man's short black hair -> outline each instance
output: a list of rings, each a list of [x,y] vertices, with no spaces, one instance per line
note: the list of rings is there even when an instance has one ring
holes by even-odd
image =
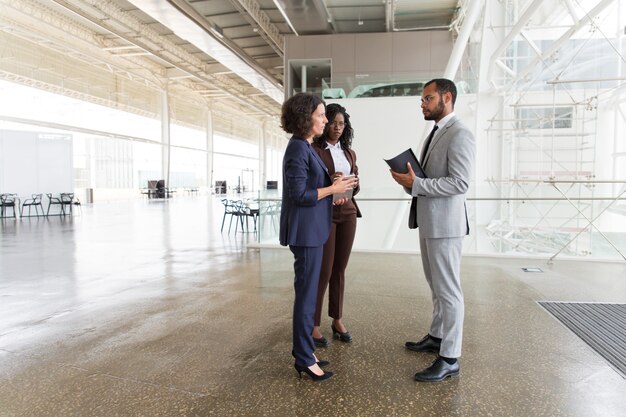
[[[442,95],[445,93],[450,92],[452,96],[452,107],[453,109],[456,101],[457,93],[456,86],[453,81],[443,78],[439,78],[437,79],[433,79],[425,84],[424,88],[433,83],[436,85],[438,93]]]

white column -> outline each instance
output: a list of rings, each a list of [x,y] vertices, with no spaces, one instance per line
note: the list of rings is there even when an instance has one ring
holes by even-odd
[[[259,140],[259,190],[263,190],[266,183],[267,177],[267,163],[266,156],[267,130],[268,122],[265,117],[262,123],[262,128],[260,129]]]
[[[303,65],[301,68],[301,90],[302,92],[306,92],[307,88],[307,83],[306,79],[307,75],[307,69],[306,65]]]
[[[623,138],[622,133],[621,112],[620,110],[621,106],[619,98],[620,98],[622,93],[619,88],[614,91],[614,96],[617,104],[614,110],[614,118],[613,151],[612,156],[613,158],[611,162],[612,166],[611,179],[618,179],[619,175],[619,172],[617,164],[619,148],[619,138]],[[622,17],[623,10],[622,12],[621,2],[618,2],[617,6],[616,33],[616,37],[618,41],[618,50],[622,52],[623,48],[624,32],[621,31],[620,21]],[[616,56],[617,68],[617,77],[623,77],[623,63],[620,56]],[[612,195],[618,195],[620,184],[613,184],[612,189]]]
[[[165,186],[169,188],[171,186],[170,181],[170,153],[171,149],[170,136],[170,125],[169,102],[169,95],[166,84],[165,88],[161,93],[161,128],[162,150],[162,176],[165,181]]]
[[[207,111],[206,142],[206,158],[207,180],[207,188],[211,194],[214,186],[213,169],[213,163],[214,155],[213,150],[214,136],[213,123],[212,112],[209,108]]]
[[[503,112],[503,97],[493,92],[492,86],[497,75],[491,66],[495,53],[501,46],[507,34],[506,23],[506,6],[498,2],[490,2],[485,9],[480,38],[479,68],[476,96],[475,118],[473,128],[475,134],[477,148],[474,174],[475,186],[470,189],[472,193],[471,197],[506,197],[510,194],[506,191],[502,195],[500,189],[508,190],[508,187],[487,187],[485,182],[491,180],[500,181],[503,176],[503,169],[508,169],[508,165],[503,160],[507,148],[503,144],[503,124],[501,120],[506,118]],[[477,224],[469,226],[475,230],[479,227],[487,225],[491,220],[499,218],[500,203],[496,201],[482,201],[476,203],[475,220]],[[478,239],[478,233],[473,233],[473,239]]]
[[[463,26],[455,43],[447,65],[443,77],[448,79],[453,80],[455,76],[462,58],[471,33],[476,21],[480,15],[480,12],[483,7],[483,0],[475,0],[469,3],[469,9],[463,22]]]
[[[96,189],[96,159],[94,147],[94,141],[93,137],[88,139],[85,139],[85,143],[87,151],[86,152],[88,156],[89,179],[89,183],[88,187]],[[139,185],[141,189],[141,187],[145,187],[148,185],[144,183]]]

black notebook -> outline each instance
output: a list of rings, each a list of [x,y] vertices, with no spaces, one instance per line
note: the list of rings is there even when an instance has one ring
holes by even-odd
[[[385,159],[385,161],[390,167],[393,171],[400,173],[407,173],[408,171],[406,163],[409,162],[416,176],[422,178],[427,178],[423,170],[414,153],[411,148],[410,148],[395,157],[390,159]]]

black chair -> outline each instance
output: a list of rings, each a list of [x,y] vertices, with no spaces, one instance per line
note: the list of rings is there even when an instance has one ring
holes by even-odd
[[[165,181],[163,180],[158,180],[156,184],[156,193],[155,191],[156,198],[170,198],[175,191],[176,190],[171,190],[165,186]]]
[[[53,197],[51,193],[46,193],[46,194],[48,198],[49,202],[46,214],[46,216],[49,216],[50,209],[52,205],[60,205],[60,211],[59,215],[64,215],[64,208],[61,199],[54,197]]]
[[[254,232],[258,231],[257,230],[257,220],[259,213],[259,208],[251,208],[249,205],[242,201],[236,202],[236,207],[238,211],[242,225],[242,232],[243,230],[243,220],[245,217],[246,230],[249,230],[248,223],[248,217],[252,217],[254,222]]]
[[[224,179],[224,181],[218,180],[219,181],[215,181],[215,193],[218,194],[226,194],[227,188],[227,183]]]
[[[159,198],[165,198],[166,196],[166,192],[165,181],[163,180],[159,180],[156,184],[156,197]]]
[[[38,207],[41,208],[42,212],[41,214],[43,217],[44,213],[42,202],[42,194],[32,194],[32,198],[27,199],[26,198],[22,204],[20,214],[21,217],[24,217],[23,213],[24,207],[28,207],[28,217],[31,217],[31,208],[34,207],[36,212],[36,216],[39,216]]]
[[[74,197],[72,203],[72,205],[77,207],[79,209],[79,213],[82,213],[82,205],[80,200],[76,197]]]
[[[229,234],[232,226],[233,217],[234,219],[235,217],[237,222],[242,221],[241,217],[241,213],[238,204],[240,202],[231,200],[224,199],[220,200],[224,206],[224,214],[221,229],[222,233],[225,222],[225,219],[227,215],[231,216],[229,224]],[[236,227],[235,231],[237,231],[237,223]],[[243,229],[243,222],[242,227]]]
[[[67,214],[67,211],[65,210],[65,206],[69,206],[69,214],[72,215],[73,213],[74,193],[61,193],[60,195],[61,199],[61,203],[63,214]]]
[[[6,193],[4,194],[0,194],[0,218],[8,218],[7,211],[10,207],[12,210],[12,218],[16,218],[16,213],[15,209],[16,205],[16,200],[19,208],[19,199],[17,198],[17,194],[12,194]]]
[[[148,198],[156,198],[157,189],[156,186],[158,182],[157,180],[148,180],[147,183],[147,188],[143,190],[142,189],[142,194],[147,195]]]

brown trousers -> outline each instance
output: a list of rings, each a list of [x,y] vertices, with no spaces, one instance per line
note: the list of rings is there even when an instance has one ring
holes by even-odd
[[[321,313],[323,305],[326,288],[329,287],[329,297],[328,312],[329,316],[335,319],[342,319],[343,304],[345,280],[345,272],[351,252],[356,230],[356,212],[334,217],[329,237],[323,248],[323,257],[321,270],[318,287],[316,309],[314,325],[319,327],[321,320]]]

